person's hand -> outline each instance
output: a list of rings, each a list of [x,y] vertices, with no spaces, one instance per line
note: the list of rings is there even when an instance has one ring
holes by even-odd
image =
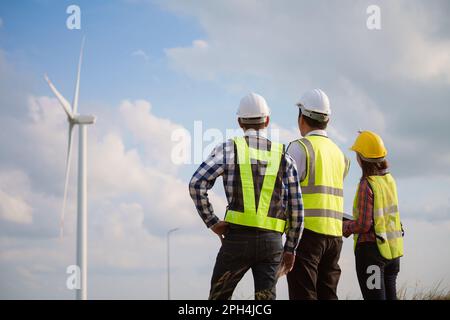
[[[219,221],[218,223],[214,224],[211,228],[212,231],[218,235],[221,241],[223,241],[223,237],[226,232],[228,231],[229,225],[227,222],[223,221]]]
[[[352,222],[348,220],[344,220],[342,225],[342,229],[343,235],[346,239],[347,238],[352,234],[350,230],[349,226],[351,223]]]
[[[282,258],[281,264],[280,266],[279,277],[280,277],[287,274],[288,273],[293,269],[295,261],[295,255],[292,253],[288,252],[284,252]]]

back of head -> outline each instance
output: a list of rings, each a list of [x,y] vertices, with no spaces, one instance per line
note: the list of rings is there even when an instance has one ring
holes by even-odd
[[[270,115],[270,110],[265,99],[260,95],[252,92],[248,94],[241,99],[239,107],[237,113],[238,118],[241,125],[249,128],[253,127],[257,129],[264,128],[267,121],[267,119]]]
[[[296,105],[299,107],[299,117],[303,115],[306,122],[312,129],[326,129],[329,119],[331,112],[330,104],[328,96],[320,89],[312,89],[303,94],[303,95]]]
[[[381,160],[383,161],[377,162],[369,162],[364,160],[360,158],[361,167],[362,171],[362,175],[365,177],[376,175],[380,175],[384,174],[389,167],[389,164],[386,159]]]
[[[383,173],[389,166],[386,160],[387,150],[381,137],[377,134],[371,131],[361,131],[355,141],[353,146],[349,149],[356,152],[360,161],[362,170],[363,172],[363,176],[367,176],[376,175]]]
[[[360,131],[359,134],[350,150],[357,152],[361,157],[364,160],[368,162],[381,162],[385,158],[387,154],[387,150],[382,139],[379,135],[374,132],[370,131]]]

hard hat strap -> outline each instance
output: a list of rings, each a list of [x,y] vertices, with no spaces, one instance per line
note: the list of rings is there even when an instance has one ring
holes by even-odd
[[[306,109],[305,108],[303,105],[299,104],[297,105],[300,107],[301,111],[302,114],[307,117],[320,122],[326,122],[329,120],[329,116],[325,114],[321,113],[314,112]]]
[[[249,118],[239,118],[241,122],[241,123],[246,124],[261,124],[266,122],[267,117],[265,116],[266,117]]]

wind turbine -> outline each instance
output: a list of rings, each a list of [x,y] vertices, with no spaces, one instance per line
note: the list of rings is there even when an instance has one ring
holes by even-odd
[[[46,74],[45,79],[54,94],[66,113],[69,125],[68,130],[68,145],[66,163],[65,179],[63,204],[60,225],[60,233],[62,238],[64,223],[64,217],[66,205],[70,165],[73,129],[77,124],[79,128],[78,168],[78,186],[77,209],[77,263],[80,273],[80,286],[77,290],[76,296],[78,300],[87,300],[87,167],[87,126],[95,123],[96,118],[92,115],[80,115],[78,112],[78,104],[80,81],[80,75],[85,38],[83,38],[80,53],[77,72],[74,97],[72,105],[63,97],[50,80]]]

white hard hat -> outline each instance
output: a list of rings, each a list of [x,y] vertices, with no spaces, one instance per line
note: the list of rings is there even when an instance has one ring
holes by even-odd
[[[305,92],[297,104],[301,109],[302,114],[308,117],[318,121],[328,121],[331,111],[329,99],[327,95],[320,89],[315,89]]]
[[[266,121],[266,117],[270,115],[270,110],[267,104],[265,99],[260,95],[255,93],[250,93],[242,98],[236,115],[240,118],[243,123],[263,123]]]

